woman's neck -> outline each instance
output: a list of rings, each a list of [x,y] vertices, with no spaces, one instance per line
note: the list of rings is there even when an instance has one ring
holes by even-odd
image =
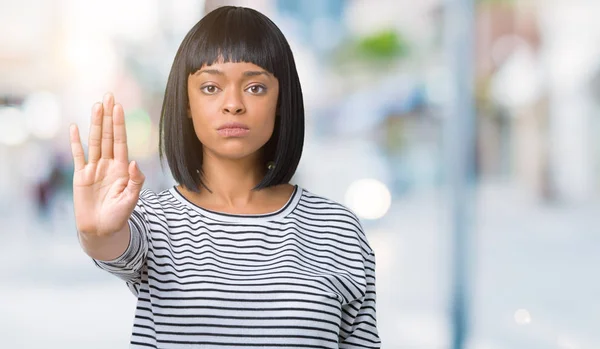
[[[241,159],[229,159],[219,158],[214,155],[205,154],[203,158],[203,168],[202,178],[203,182],[208,189],[202,187],[197,195],[197,199],[207,202],[212,206],[216,206],[234,209],[251,205],[253,201],[261,197],[261,191],[252,191],[258,185],[266,173],[266,168],[262,168],[258,156],[254,155]]]

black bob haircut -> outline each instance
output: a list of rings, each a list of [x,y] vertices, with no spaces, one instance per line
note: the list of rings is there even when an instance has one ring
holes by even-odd
[[[211,65],[221,60],[225,62],[244,62],[256,64],[274,75],[279,80],[279,91],[274,132],[262,149],[262,164],[266,170],[268,162],[273,162],[275,166],[269,170],[254,190],[289,182],[295,173],[301,157],[304,139],[304,109],[302,92],[291,48],[280,29],[266,16],[255,10],[243,7],[225,6],[216,9],[206,15],[187,33],[176,54],[167,82],[161,113],[159,131],[159,152],[161,161],[165,155],[174,180],[189,190],[198,192],[201,186],[207,188],[204,182],[202,145],[195,133],[192,121],[188,116],[189,103],[188,94],[188,77],[206,65]]]

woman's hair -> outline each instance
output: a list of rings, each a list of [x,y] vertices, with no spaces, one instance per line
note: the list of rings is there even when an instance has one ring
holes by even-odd
[[[294,175],[301,157],[304,138],[304,110],[302,92],[292,52],[289,45],[282,32],[269,18],[255,10],[241,7],[225,6],[216,9],[205,16],[190,30],[182,42],[176,54],[167,83],[161,112],[159,149],[161,161],[165,155],[174,180],[189,190],[198,191],[200,186],[205,187],[202,165],[202,144],[195,133],[192,120],[189,118],[188,77],[205,65],[210,65],[218,61],[253,63],[272,73],[279,80],[279,90],[274,131],[262,150],[265,170],[268,162],[274,162],[275,167],[268,171],[255,190],[289,182]]]

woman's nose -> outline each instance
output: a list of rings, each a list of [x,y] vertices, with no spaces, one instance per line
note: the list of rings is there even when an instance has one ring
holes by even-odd
[[[222,109],[223,113],[234,114],[234,115],[239,114],[245,112],[245,107],[239,94],[234,92],[226,94],[225,100]]]

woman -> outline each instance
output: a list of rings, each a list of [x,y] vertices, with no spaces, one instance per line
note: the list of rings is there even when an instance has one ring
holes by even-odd
[[[99,267],[123,279],[138,299],[130,347],[181,348],[199,347],[206,348],[294,347],[305,348],[380,348],[375,307],[375,257],[356,216],[343,206],[290,183],[301,156],[304,133],[304,113],[301,89],[291,50],[283,35],[273,22],[255,10],[237,7],[221,7],[207,15],[190,30],[177,52],[167,84],[160,123],[160,154],[165,156],[172,174],[178,185],[158,193],[142,188],[145,178],[134,160],[129,163],[123,110],[110,93],[93,107],[87,164],[76,125],[71,126],[71,141],[75,167],[74,180],[75,219],[82,248]]]

